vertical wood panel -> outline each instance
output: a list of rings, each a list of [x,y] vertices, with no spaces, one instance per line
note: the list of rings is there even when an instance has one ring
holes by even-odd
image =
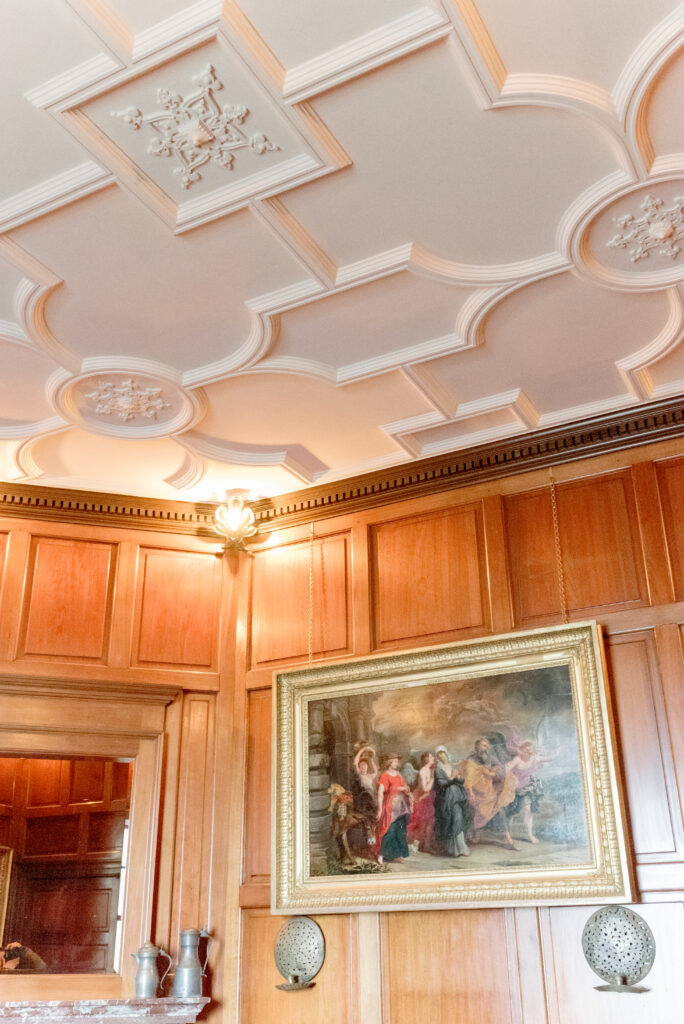
[[[639,854],[675,852],[676,846],[668,799],[669,765],[664,762],[658,721],[657,692],[659,684],[651,634],[628,635],[610,639],[608,650],[610,676],[614,685],[616,709],[635,851]]]
[[[503,502],[500,495],[492,495],[482,501],[487,574],[487,588],[489,596],[491,628],[493,632],[505,632],[513,628],[513,620],[511,598],[509,583],[509,570],[506,546]]]
[[[309,640],[309,585],[311,566],[311,545],[309,540],[281,547],[255,552],[253,563],[252,658],[255,665],[302,658],[308,654]],[[349,583],[350,562],[348,534],[313,539],[313,578],[311,642],[313,655],[344,653],[350,650],[351,589]]]
[[[265,880],[270,875],[270,844],[271,722],[271,689],[248,692],[247,721],[247,743],[245,797],[245,830],[244,881]]]
[[[652,462],[643,462],[632,467],[631,473],[635,494],[639,527],[644,558],[650,604],[655,605],[669,603],[675,599],[667,548],[664,522],[655,467]]]
[[[111,607],[116,561],[116,547],[112,544],[47,537],[33,537],[29,561],[29,583],[25,597],[21,635],[20,652],[26,656],[105,660],[110,627]]]
[[[476,911],[423,911],[385,914],[382,918],[382,961],[385,969],[384,988],[383,1024],[454,1024],[482,1024],[490,1021],[505,1024],[511,1022],[510,988],[506,962],[507,945],[504,912],[497,910]]]
[[[680,829],[684,823],[684,656],[682,631],[678,624],[673,623],[655,628],[656,647],[661,676],[667,727],[667,734],[663,738],[663,745],[668,747],[673,757],[677,782],[679,821]]]
[[[192,667],[209,669],[216,667],[218,652],[218,629],[220,605],[220,560],[213,554],[153,549],[141,549],[137,623],[135,631],[136,663]]]
[[[203,926],[208,920],[209,871],[211,860],[212,801],[215,715],[215,701],[213,696],[192,695],[184,696],[178,803],[176,825],[176,852],[174,870],[174,937],[180,929]]]
[[[665,529],[677,600],[684,600],[684,518],[681,513],[684,506],[684,458],[662,461],[656,465],[657,476],[661,497]]]
[[[372,592],[375,647],[379,647],[418,640],[443,639],[481,631],[489,627],[487,584],[481,507],[471,505],[423,516],[385,522],[371,528],[372,550]]]
[[[636,523],[636,509],[632,485],[628,471],[602,477],[568,483],[557,487],[557,500],[568,607],[583,614],[591,610],[625,607],[648,603],[642,553]]]
[[[681,963],[684,956],[684,916],[682,903],[641,905],[633,908],[646,919],[654,934],[657,952],[653,969],[644,982],[649,991],[644,994],[625,998],[613,994],[597,992],[595,986],[601,983],[586,962],[581,952],[581,937],[583,928],[593,908],[553,908],[549,911],[541,911],[545,926],[546,955],[544,960],[549,998],[549,1024],[652,1024],[680,1024],[682,1017],[681,972],[672,965]]]
[[[326,959],[313,988],[296,993],[281,992],[275,987],[283,980],[276,969],[273,958],[273,947],[278,932],[288,918],[273,917],[265,910],[243,911],[242,920],[241,966],[241,1011],[239,1017],[240,1024],[263,1024],[270,1021],[286,1024],[348,1024],[352,1021],[352,996],[355,981],[352,921],[348,915],[332,915],[316,918],[324,933],[326,945]]]
[[[561,611],[561,606],[554,538],[552,507],[549,487],[531,491],[505,496],[504,507],[515,621],[521,626],[557,618]]]

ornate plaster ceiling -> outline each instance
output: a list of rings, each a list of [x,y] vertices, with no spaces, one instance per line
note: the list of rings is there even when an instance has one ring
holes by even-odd
[[[513,6],[492,0],[297,0],[198,0],[4,0],[0,93],[5,145],[0,192],[0,478],[162,497],[209,498],[232,486],[272,494],[684,393],[684,8],[663,0],[597,4],[584,0],[524,0]]]

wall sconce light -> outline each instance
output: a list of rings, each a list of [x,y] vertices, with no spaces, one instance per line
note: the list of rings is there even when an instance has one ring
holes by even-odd
[[[605,906],[593,913],[586,923],[582,937],[582,945],[586,960],[592,969],[607,984],[596,986],[596,991],[640,994],[650,990],[636,984],[648,974],[654,963],[656,949],[654,936],[646,921],[637,913],[625,906]]]
[[[245,540],[253,536],[258,532],[255,523],[254,511],[244,506],[244,495],[248,492],[238,490],[226,491],[225,503],[218,506],[214,514],[215,523],[214,527],[217,532],[225,536],[226,540],[226,546],[238,550],[246,550]]]

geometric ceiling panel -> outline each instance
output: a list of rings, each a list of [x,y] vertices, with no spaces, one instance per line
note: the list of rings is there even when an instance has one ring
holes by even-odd
[[[602,401],[627,405],[628,386],[616,363],[643,347],[664,331],[671,308],[666,294],[625,294],[608,291],[582,281],[572,274],[561,274],[515,291],[495,308],[486,321],[484,345],[432,363],[433,369],[459,402],[481,400],[514,387],[522,389],[541,416],[560,410],[589,406],[600,412]]]
[[[429,6],[420,0],[363,0],[348,0],[342,5],[331,0],[320,0],[297,10],[297,16],[293,18],[293,7],[287,3],[273,4],[272,0],[245,0],[241,6],[245,13],[287,69],[313,59],[320,53],[333,50],[371,32],[380,32],[387,24]]]
[[[682,99],[684,92],[684,59],[681,54],[677,54],[663,68],[653,86],[646,110],[648,132],[656,157],[663,157],[669,154],[684,154],[684,105]]]
[[[461,344],[455,332],[456,315],[473,290],[444,284],[404,271],[358,287],[351,303],[349,293],[343,292],[296,309],[282,315],[280,333],[272,355],[279,365],[285,365],[285,357],[309,361],[336,369],[344,368],[343,378],[356,377],[383,370],[389,360],[397,365],[397,350],[402,354],[405,362],[455,349]]]
[[[430,405],[404,376],[396,372],[338,387],[324,382],[293,374],[250,374],[210,385],[206,390],[210,410],[198,430],[234,443],[286,445],[298,437],[308,437],[308,450],[322,465],[313,473],[317,479],[331,467],[351,465],[356,462],[383,464],[383,460],[402,461],[397,445],[383,433],[379,425],[404,414],[415,415],[429,411]]]
[[[285,196],[285,203],[337,263],[348,263],[377,251],[379,239],[386,250],[411,240],[449,259],[468,264],[505,263],[537,257],[554,249],[558,221],[571,200],[597,180],[617,169],[609,141],[592,122],[567,112],[537,106],[483,112],[476,104],[454,58],[452,41],[436,44],[378,72],[353,81],[317,99],[316,109],[355,160],[353,172],[334,175]]]
[[[236,486],[267,494],[334,479],[684,392],[684,14],[668,0],[617,5],[522,0],[515,8],[489,0],[328,0],[295,6],[264,0],[7,0],[0,51],[0,103],[5,139],[12,138],[0,185],[0,474],[58,485],[161,496],[209,497]]]
[[[526,0],[516,5],[514,18],[509,7],[495,0],[479,0],[478,8],[509,73],[556,74],[584,80],[610,91],[626,61],[649,30],[677,7],[673,0],[658,0],[645,6],[640,0],[620,0],[620,4],[598,3],[593,0],[556,0],[551,7],[546,0]]]
[[[16,237],[67,282],[50,296],[48,305],[51,327],[81,357],[144,357],[183,370],[221,360],[238,350],[249,334],[253,320],[245,302],[253,296],[293,284],[304,277],[303,270],[261,223],[245,211],[231,217],[231,245],[226,245],[224,232],[217,223],[175,239],[161,222],[142,211],[137,201],[122,190],[111,188],[18,230]],[[92,241],[87,247],[79,243],[85,236]]]

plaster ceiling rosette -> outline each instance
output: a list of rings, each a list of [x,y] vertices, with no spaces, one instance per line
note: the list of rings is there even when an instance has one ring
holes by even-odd
[[[189,429],[203,418],[206,407],[204,393],[199,389],[192,391],[183,388],[173,373],[157,369],[153,371],[109,368],[87,370],[75,376],[63,370],[53,374],[47,385],[47,394],[56,412],[72,424],[90,432],[118,438],[135,439],[149,439],[173,436]]]
[[[684,280],[684,167],[681,175],[610,189],[603,198],[589,199],[579,217],[571,224],[572,215],[561,229],[561,237],[570,257],[581,273],[606,287],[622,290],[648,291],[667,288]],[[580,199],[574,210],[583,207]]]

